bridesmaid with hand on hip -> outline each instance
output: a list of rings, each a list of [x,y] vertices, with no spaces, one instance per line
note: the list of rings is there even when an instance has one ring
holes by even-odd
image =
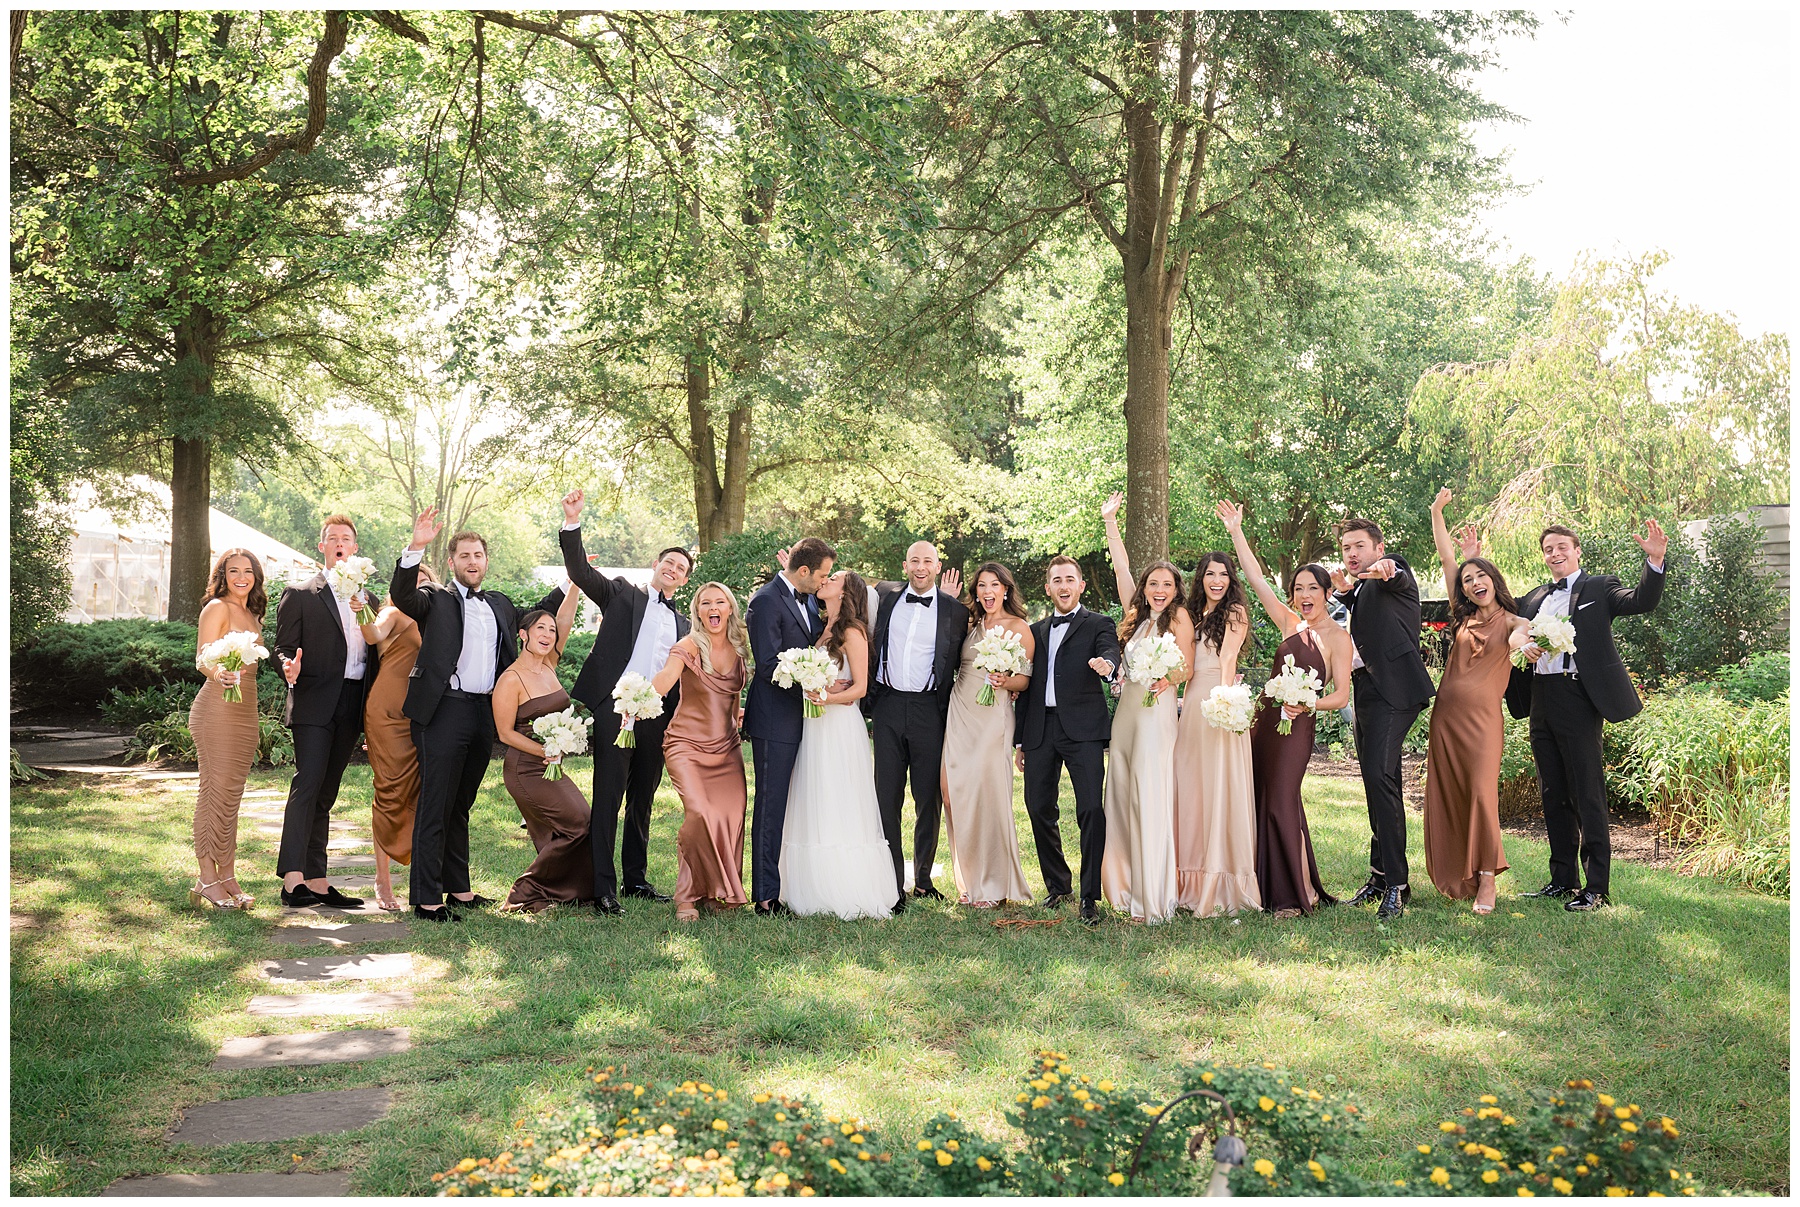
[[[199,775],[193,834],[200,876],[189,896],[193,905],[211,909],[248,908],[255,899],[242,891],[235,874],[238,814],[248,774],[258,755],[260,740],[255,666],[236,671],[219,668],[204,672],[206,680],[190,706],[189,725],[198,755]],[[199,618],[197,652],[232,632],[250,632],[260,640],[267,603],[264,574],[257,557],[244,548],[225,551],[214,565]],[[242,701],[226,702],[223,690],[237,686]]]

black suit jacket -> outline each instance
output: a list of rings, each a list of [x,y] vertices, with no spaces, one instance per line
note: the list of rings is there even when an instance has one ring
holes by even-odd
[[[422,643],[410,679],[402,714],[421,725],[429,724],[455,672],[462,651],[464,626],[461,598],[456,586],[418,582],[418,566],[397,566],[389,587],[395,606],[419,624]],[[499,592],[482,591],[477,594],[494,612],[497,623],[496,679],[517,657],[517,623],[523,614],[509,597]],[[554,612],[561,604],[565,595],[560,587],[533,606]]]
[[[1031,626],[1036,643],[1031,683],[1015,702],[1015,743],[1027,749],[1037,749],[1044,741],[1046,691],[1050,673],[1055,675],[1058,722],[1064,733],[1079,740],[1110,740],[1110,714],[1105,694],[1107,682],[1086,664],[1095,657],[1107,660],[1117,673],[1121,665],[1120,645],[1111,617],[1082,608],[1076,613],[1059,645],[1055,668],[1049,667],[1050,616]]]
[[[587,562],[579,528],[562,530],[559,538],[566,572],[572,582],[601,610],[602,619],[594,644],[579,673],[571,695],[589,709],[596,719],[591,738],[595,748],[614,742],[622,721],[613,709],[612,692],[629,661],[649,605],[649,595],[622,577],[607,578]],[[664,698],[664,717],[671,716],[679,698],[679,681]],[[688,634],[691,622],[677,612],[675,616],[676,641]]]
[[[968,634],[969,611],[965,605],[941,589],[936,589],[937,628],[933,665],[939,711],[946,716],[955,677],[959,668],[961,647]],[[871,638],[871,679],[865,699],[865,710],[871,709],[880,696],[893,689],[882,683],[880,676],[886,664],[891,624],[897,608],[904,605],[901,597],[911,591],[910,584],[881,589],[880,601]]]
[[[275,652],[292,660],[296,650],[303,650],[300,675],[288,689],[283,714],[284,725],[329,725],[337,707],[347,656],[347,642],[336,598],[323,572],[304,583],[284,589],[277,606]],[[363,688],[373,683],[379,666],[376,645],[367,644]]]
[[[1337,593],[1336,598],[1351,611],[1350,631],[1356,648],[1382,698],[1398,710],[1422,707],[1435,693],[1420,650],[1421,606],[1416,577],[1403,558],[1389,554],[1399,571],[1389,580],[1361,580],[1353,591]]]
[[[1575,628],[1577,680],[1603,719],[1617,724],[1639,713],[1643,706],[1614,642],[1611,626],[1613,617],[1649,613],[1659,604],[1666,577],[1646,563],[1637,588],[1626,590],[1616,576],[1582,573],[1574,588],[1576,597],[1570,612]],[[1529,716],[1534,671],[1514,668],[1505,700],[1514,718]],[[1527,593],[1520,603],[1519,614],[1533,620],[1554,586],[1546,582]]]
[[[792,601],[791,589],[779,573],[753,595],[746,613],[746,626],[755,665],[745,702],[744,737],[798,744],[802,735],[804,699],[800,687],[782,688],[771,681],[782,650],[813,645],[824,629],[815,611],[810,626],[802,621]]]

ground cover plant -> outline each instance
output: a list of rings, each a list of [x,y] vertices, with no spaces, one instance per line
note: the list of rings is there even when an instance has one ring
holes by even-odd
[[[1079,1071],[1166,1102],[1197,1062],[1274,1064],[1362,1107],[1364,1125],[1331,1167],[1352,1179],[1404,1176],[1416,1147],[1489,1093],[1508,1106],[1572,1079],[1680,1122],[1683,1169],[1712,1190],[1786,1192],[1788,1144],[1788,902],[1628,863],[1614,868],[1615,908],[1584,917],[1514,895],[1543,881],[1544,846],[1510,837],[1498,911],[1483,920],[1421,888],[1405,918],[1383,927],[1367,911],[1338,909],[1290,922],[1258,916],[1081,930],[1066,911],[1057,925],[995,928],[992,922],[1053,917],[1033,908],[991,914],[927,905],[881,923],[725,917],[677,928],[668,907],[631,902],[624,917],[603,923],[581,909],[529,918],[472,915],[461,926],[414,930],[401,946],[415,953],[413,977],[380,986],[413,990],[416,1008],[360,1024],[412,1028],[412,1051],[357,1064],[215,1072],[206,1068],[226,1037],[310,1030],[332,1022],[247,1018],[261,960],[298,954],[271,941],[273,838],[242,827],[244,885],[263,898],[251,914],[200,915],[186,909],[192,782],[63,777],[13,789],[12,1191],[91,1194],[129,1173],[349,1169],[356,1194],[431,1193],[433,1174],[503,1150],[539,1114],[565,1107],[589,1065],[641,1083],[705,1082],[737,1099],[764,1092],[811,1099],[821,1110],[913,1144],[948,1113],[1003,1154],[1018,1153],[1019,1070],[1051,1047]],[[163,1135],[179,1110],[216,1099],[368,1086],[391,1088],[393,1112],[362,1131],[294,1141],[203,1149],[168,1145]],[[1326,886],[1352,888],[1366,859],[1367,821],[1357,783],[1315,776],[1306,797]],[[500,897],[531,856],[495,767],[474,813],[475,887]],[[650,875],[670,885],[679,806],[666,789],[654,813]],[[368,770],[346,776],[345,812],[367,818]],[[1029,828],[1019,815],[1027,878],[1038,885]],[[285,788],[286,773],[257,770],[251,789]],[[1064,808],[1065,843],[1074,847],[1072,809]]]

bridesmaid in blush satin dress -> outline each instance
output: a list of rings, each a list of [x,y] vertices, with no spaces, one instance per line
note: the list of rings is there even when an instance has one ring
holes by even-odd
[[[678,922],[698,919],[700,907],[721,913],[748,903],[741,877],[747,797],[745,766],[742,751],[740,694],[744,686],[749,653],[747,635],[735,595],[723,583],[707,582],[693,595],[691,632],[673,645],[667,665],[652,680],[655,690],[664,696],[680,681],[681,691],[676,709],[666,728],[663,747],[666,769],[683,803],[684,817],[677,839],[678,874],[673,896]]]
[[[1242,531],[1242,506],[1220,501],[1215,511],[1230,533],[1240,561],[1256,595],[1284,637],[1273,658],[1272,673],[1278,672],[1290,654],[1298,666],[1315,669],[1327,690],[1312,709],[1275,705],[1265,698],[1251,733],[1257,820],[1257,880],[1264,909],[1280,917],[1293,917],[1336,902],[1322,887],[1300,791],[1314,743],[1316,711],[1342,708],[1349,698],[1353,649],[1348,633],[1330,617],[1325,605],[1331,587],[1329,573],[1317,565],[1302,566],[1294,573],[1290,601],[1281,600],[1267,581]],[[1290,734],[1280,734],[1278,726],[1284,713],[1292,723]]]

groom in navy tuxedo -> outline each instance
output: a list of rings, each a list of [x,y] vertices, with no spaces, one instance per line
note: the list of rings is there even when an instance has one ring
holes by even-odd
[[[781,688],[772,679],[782,650],[812,646],[823,632],[823,621],[813,593],[832,575],[836,551],[823,540],[808,537],[789,549],[786,568],[753,595],[745,620],[755,666],[745,706],[743,734],[751,740],[755,777],[755,802],[751,828],[752,896],[756,913],[767,916],[781,911],[779,865],[788,794],[802,733],[804,701],[800,687]]]

